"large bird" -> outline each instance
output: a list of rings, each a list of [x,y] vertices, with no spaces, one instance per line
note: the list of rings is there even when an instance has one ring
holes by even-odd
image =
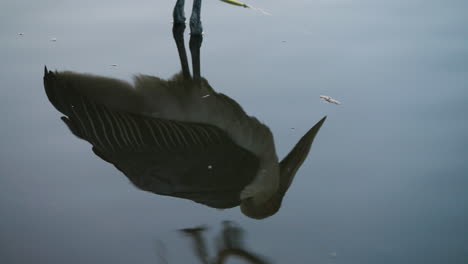
[[[53,72],[45,69],[44,84],[48,98],[55,108],[65,115],[62,119],[76,136],[91,143],[95,154],[113,164],[127,176],[138,188],[155,193],[189,199],[216,208],[228,208],[240,205],[243,213],[252,218],[261,219],[275,214],[281,206],[281,202],[297,171],[307,156],[314,139],[326,117],[321,120],[308,131],[286,157],[280,163],[276,154],[273,136],[269,128],[254,117],[247,115],[240,105],[226,95],[216,92],[200,74],[200,60],[199,52],[202,40],[202,35],[192,35],[190,41],[194,74],[190,75],[183,40],[184,25],[175,23],[173,31],[182,65],[182,72],[168,80],[146,75],[135,76],[134,84],[115,79],[71,72]]]

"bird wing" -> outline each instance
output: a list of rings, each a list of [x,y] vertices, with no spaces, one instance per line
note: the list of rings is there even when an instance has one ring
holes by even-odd
[[[240,204],[239,194],[242,189],[252,181],[258,168],[258,158],[250,152],[238,146],[220,129],[211,125],[160,119],[112,109],[107,106],[97,103],[75,91],[71,92],[62,92],[66,89],[56,82],[52,72],[46,72],[44,79],[47,95],[56,108],[66,116],[62,118],[74,135],[91,143],[95,154],[104,160],[112,164],[126,175],[133,184],[140,189],[162,195],[166,195],[189,199],[216,208],[229,208]]]

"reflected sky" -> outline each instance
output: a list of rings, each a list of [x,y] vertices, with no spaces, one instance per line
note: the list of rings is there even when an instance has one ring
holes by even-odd
[[[203,3],[202,17],[205,33],[202,53],[203,73],[212,86],[239,102],[246,111],[269,125],[276,139],[278,156],[283,157],[303,134],[325,114],[329,117],[312,152],[297,175],[280,213],[262,222],[243,218],[238,209],[218,211],[187,201],[161,197],[138,191],[115,169],[92,155],[89,144],[75,139],[60,120],[44,93],[42,83],[43,67],[87,72],[130,80],[133,74],[140,72],[167,78],[180,69],[171,29],[172,2],[142,0],[137,4],[124,1],[42,1],[36,4],[29,1],[9,1],[1,4],[0,55],[2,59],[0,78],[3,87],[0,99],[1,122],[0,183],[1,237],[0,262],[5,263],[99,263],[155,263],[154,240],[166,243],[171,264],[194,258],[191,252],[180,252],[175,249],[183,241],[174,235],[175,230],[200,224],[217,225],[225,219],[235,220],[245,228],[256,251],[277,263],[327,262],[366,263],[461,263],[467,258],[467,192],[466,137],[468,126],[466,122],[468,25],[465,11],[468,5],[463,1],[297,1],[293,3],[266,1],[255,4],[273,14],[268,16],[215,1]],[[319,101],[319,95],[329,95],[344,103],[338,107]],[[336,252],[336,258],[330,260],[329,252]]]

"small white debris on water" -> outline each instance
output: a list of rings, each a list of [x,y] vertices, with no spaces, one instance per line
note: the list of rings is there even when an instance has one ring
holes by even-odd
[[[320,99],[321,99],[330,103],[339,105],[340,104],[342,103],[337,100],[332,98],[333,97],[328,96],[320,95]]]
[[[209,94],[202,96],[202,98],[206,98],[210,96],[210,94]]]
[[[328,254],[332,257],[336,257],[337,255],[337,253],[335,252],[331,252]]]
[[[208,165],[208,169],[212,169],[212,165]]]
[[[51,38],[50,41],[52,42],[56,42],[57,40],[57,38],[53,37],[55,38]]]

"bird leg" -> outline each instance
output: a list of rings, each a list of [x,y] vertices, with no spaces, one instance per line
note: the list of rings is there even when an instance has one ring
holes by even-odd
[[[185,19],[184,8],[184,4],[185,0],[177,0],[176,4],[173,11],[173,16],[174,24],[185,24]]]
[[[202,27],[201,18],[201,14],[200,16],[201,10],[201,1],[203,0],[194,0],[193,4],[192,13],[190,19],[190,24],[191,34],[194,35],[201,35],[203,31]]]
[[[201,80],[200,59],[200,50],[203,38],[204,37],[200,34],[192,34],[190,38],[189,45],[191,53],[192,58],[192,62],[193,78],[195,82],[199,82]]]
[[[176,43],[177,48],[181,64],[183,76],[187,80],[191,79],[190,71],[189,69],[187,55],[185,48],[184,42],[184,38],[183,34],[185,29],[185,25],[183,22],[182,24],[178,23],[174,23],[173,28],[173,36]]]

